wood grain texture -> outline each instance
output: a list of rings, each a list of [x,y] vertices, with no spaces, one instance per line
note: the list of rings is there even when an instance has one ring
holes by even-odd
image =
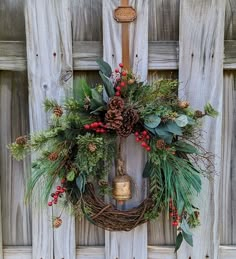
[[[124,259],[143,259],[147,258],[147,225],[144,224],[129,232],[110,232],[106,231],[105,240],[105,255],[107,259],[113,258]],[[147,76],[148,34],[147,36],[148,25],[148,2],[141,0],[135,1],[133,0],[128,3],[136,8],[137,14],[137,18],[135,22],[130,24],[129,28],[130,40],[130,54],[131,68],[140,75],[141,79],[145,80]],[[114,21],[113,14],[114,9],[120,4],[118,0],[107,1],[103,0],[103,52],[104,58],[114,69],[121,61],[122,56],[121,43],[121,25]],[[122,154],[126,161],[127,172],[133,179],[136,185],[137,191],[132,200],[127,202],[123,208],[126,209],[136,205],[144,198],[146,193],[145,189],[145,185],[142,178],[142,170],[144,166],[145,157],[143,152],[134,140],[134,136],[130,136],[125,142],[122,149]]]
[[[236,38],[236,4],[235,0],[226,0],[225,15],[225,29],[224,33],[225,37],[224,36],[225,40],[235,40]]]
[[[149,18],[148,27],[149,41],[164,41],[171,40],[178,41],[179,37],[179,4],[180,0],[149,0]]]
[[[22,162],[18,162],[12,158],[7,147],[8,144],[15,141],[16,137],[27,134],[29,130],[28,109],[28,101],[27,76],[25,72],[22,73],[1,71],[0,74],[0,121],[1,125],[0,138],[0,173],[1,181],[0,185],[2,201],[1,200],[2,216],[2,223],[3,245],[31,245],[31,215],[30,207],[24,203],[24,195],[25,185],[30,173],[30,163],[29,158]]]
[[[73,58],[74,70],[99,70],[98,66],[96,62],[97,59],[102,57],[103,48],[102,45],[102,0],[72,0],[72,17],[73,43]],[[76,245],[104,245],[105,234],[103,230],[95,226],[85,219],[80,220],[76,220]],[[89,84],[94,85],[99,82],[100,82],[100,78],[97,72],[77,72],[75,75],[76,78],[83,77],[87,80]]]
[[[39,1],[35,0],[27,0],[25,17],[26,21],[27,49],[28,72],[29,86],[29,98],[30,126],[31,132],[39,131],[47,127],[48,122],[48,118],[43,110],[42,105],[45,98],[52,98],[60,101],[66,95],[71,93],[72,87],[72,43],[71,20],[71,7],[69,1],[59,0],[53,0],[49,2],[46,0]],[[48,209],[44,208],[39,202],[34,202],[32,215],[33,229],[33,249],[32,254],[33,258],[38,259],[66,258],[75,259],[75,229],[74,218],[64,213],[62,217],[63,223],[62,227],[53,231],[51,224],[52,216],[52,208]],[[40,187],[35,193],[35,198],[39,199],[41,191]],[[55,207],[53,210],[55,216],[59,215],[59,210]]]
[[[215,174],[214,181],[210,181],[203,179],[202,191],[196,203],[197,207],[199,206],[201,211],[201,226],[193,232],[194,247],[191,250],[189,246],[184,244],[180,249],[178,253],[178,258],[189,258],[196,259],[208,257],[213,258],[218,258],[219,238],[219,212],[221,208],[219,206],[219,189],[221,166],[221,153],[222,139],[221,139],[223,88],[223,52],[225,5],[225,1],[219,0],[214,1],[209,0],[199,1],[197,5],[195,1],[184,0],[180,0],[180,31],[179,46],[180,50],[179,73],[179,79],[182,83],[184,87],[180,88],[180,96],[184,99],[189,100],[193,108],[202,110],[205,103],[209,101],[216,109],[221,114],[215,119],[206,119],[203,123],[203,136],[205,149],[214,153]],[[197,29],[193,29],[197,24]]]
[[[76,41],[81,41],[79,40],[88,41],[101,41],[102,39],[102,0],[71,0],[72,6],[72,18],[73,40]]]
[[[13,41],[20,41],[25,40],[25,31],[24,10],[24,6],[25,0],[1,0],[0,3],[0,40]]]

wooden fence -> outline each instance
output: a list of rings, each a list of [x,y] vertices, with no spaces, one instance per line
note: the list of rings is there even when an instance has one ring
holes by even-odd
[[[179,78],[193,96],[200,99],[203,92],[208,94],[210,99],[217,95],[217,105],[222,111],[216,127],[209,127],[212,148],[216,148],[221,157],[222,171],[215,176],[214,182],[204,185],[205,200],[202,200],[202,225],[194,234],[194,247],[183,246],[176,255],[174,251],[175,233],[164,212],[158,220],[144,225],[129,233],[109,233],[99,229],[83,219],[79,221],[68,215],[63,217],[63,226],[57,230],[51,229],[51,217],[57,211],[37,205],[35,200],[28,206],[23,201],[25,184],[30,172],[30,161],[18,162],[12,160],[5,146],[19,135],[44,128],[47,124],[47,118],[40,103],[47,97],[61,98],[71,90],[73,78],[84,77],[92,84],[98,81],[96,58],[103,57],[114,66],[121,61],[121,27],[113,19],[113,10],[121,3],[117,0],[0,0],[0,6],[0,182],[0,259],[105,259],[197,259],[210,258],[231,259],[236,258],[236,191],[234,187],[236,180],[236,164],[234,158],[236,151],[235,131],[236,119],[235,77],[236,61],[236,0],[129,0],[130,4],[136,8],[138,17],[136,22],[130,25],[130,59],[134,69],[145,79],[154,80],[161,77]],[[128,159],[134,162],[134,156]]]

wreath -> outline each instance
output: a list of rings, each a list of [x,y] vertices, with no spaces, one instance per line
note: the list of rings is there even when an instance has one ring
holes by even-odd
[[[177,237],[176,251],[184,238],[192,246],[192,235],[190,229],[199,225],[199,209],[194,205],[193,200],[201,190],[201,176],[209,176],[209,168],[205,164],[210,164],[210,154],[204,151],[200,144],[201,136],[198,132],[201,119],[207,115],[214,117],[218,114],[209,103],[205,105],[204,111],[196,111],[191,108],[189,102],[178,98],[178,81],[162,79],[149,84],[140,81],[136,75],[124,69],[122,64],[113,72],[110,65],[99,59],[100,73],[103,84],[90,87],[83,78],[74,82],[73,98],[67,98],[61,105],[55,100],[45,100],[44,105],[46,112],[52,113],[49,129],[27,136],[20,136],[9,147],[12,154],[18,160],[23,159],[26,155],[36,151],[38,156],[32,164],[32,175],[27,185],[26,200],[31,197],[34,189],[39,185],[42,190],[42,198],[48,202],[48,206],[53,206],[59,203],[64,207],[70,204],[77,215],[83,214],[91,222],[100,227],[111,231],[130,230],[147,221],[156,218],[162,210],[168,210],[173,226],[177,227],[179,233]],[[147,153],[147,160],[143,173],[143,177],[148,179],[149,185],[149,195],[138,206],[129,210],[118,209],[116,201],[121,204],[132,197],[133,181],[126,170],[124,158],[122,156],[122,143],[127,137],[134,138]],[[59,227],[63,222],[59,215],[53,222],[54,227]],[[112,183],[108,180],[111,176],[111,170],[115,166],[116,172]],[[104,201],[105,196],[110,198],[110,204]],[[54,184],[59,181],[58,187]],[[52,187],[56,190],[51,193]]]

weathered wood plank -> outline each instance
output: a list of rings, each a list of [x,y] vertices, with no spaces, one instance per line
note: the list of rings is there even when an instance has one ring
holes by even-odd
[[[180,0],[149,0],[149,19],[148,26],[149,41],[162,41],[173,40],[177,41],[179,38],[179,4]]]
[[[27,76],[25,72],[14,72],[0,71],[0,121],[1,125],[0,138],[0,175],[1,179],[0,186],[2,201],[1,200],[2,216],[2,220],[3,245],[31,245],[31,225],[30,206],[24,203],[24,192],[26,182],[29,176],[30,168],[30,163],[29,159],[22,162],[18,162],[12,158],[7,147],[8,144],[15,141],[16,137],[27,134],[29,130],[28,111],[28,101]]]
[[[168,40],[170,41],[149,41],[148,60],[148,70],[174,70],[178,69],[179,51],[179,46],[178,41]],[[103,57],[103,49],[101,41],[73,41],[73,70],[98,70],[98,66],[96,62],[97,59]],[[0,41],[0,70],[21,71],[26,70],[26,65],[25,42],[10,42]],[[224,67],[225,70],[236,70],[236,40],[226,40],[224,44],[225,44]]]
[[[236,2],[233,0],[226,0],[225,21],[225,27],[224,34],[225,40],[235,40],[236,38]]]
[[[18,41],[25,40],[25,31],[24,12],[24,6],[25,0],[16,0],[12,1],[6,0],[1,0],[0,3],[0,40],[13,41]]]
[[[138,0],[133,0],[128,3],[136,8],[137,14],[137,18],[135,22],[131,24],[129,28],[130,58],[132,68],[145,80],[147,76],[148,37],[147,33],[148,29],[148,1]],[[106,239],[105,255],[107,259],[113,258],[126,259],[134,258],[138,259],[140,258],[144,259],[147,258],[147,224],[144,224],[129,232],[106,232],[105,241]],[[113,12],[116,7],[120,5],[120,1],[116,0],[108,1],[103,0],[103,55],[105,60],[114,68],[122,61],[121,40],[121,25],[114,21]],[[144,166],[145,157],[143,152],[134,141],[134,137],[130,136],[124,143],[122,150],[122,154],[126,161],[127,172],[133,179],[136,185],[137,191],[137,195],[134,195],[133,199],[125,204],[126,209],[130,207],[135,206],[145,197],[145,190],[142,177],[142,170]]]
[[[27,49],[29,89],[29,103],[31,131],[35,132],[47,127],[48,119],[42,108],[42,104],[45,98],[52,98],[60,101],[65,95],[70,93],[72,89],[72,53],[71,10],[70,1],[56,0],[49,1],[45,0],[40,1],[34,0],[27,0],[25,17],[26,21]],[[63,223],[62,228],[53,231],[51,224],[52,214],[52,209],[55,217],[59,214],[59,210],[56,208],[45,209],[39,202],[34,202],[32,219],[33,225],[33,258],[51,259],[54,258],[68,258],[75,259],[75,229],[74,218],[69,216],[64,213],[62,217]],[[35,194],[35,198],[38,199],[42,191],[40,187]]]
[[[73,39],[73,70],[99,70],[96,60],[102,57],[103,48],[102,43],[102,0],[72,0],[72,17]],[[76,244],[85,246],[94,245],[105,245],[105,232],[101,229],[92,224],[84,218],[80,219],[82,220],[76,219]],[[84,77],[90,85],[94,86],[98,83],[101,82],[100,77],[97,72],[84,72],[80,71],[75,73],[75,77],[76,79]]]
[[[4,259],[33,259],[32,256],[32,247],[30,246],[11,246],[7,247],[6,245],[3,250],[4,255]]]
[[[221,139],[223,88],[223,58],[225,1],[221,0],[212,1],[210,0],[200,0],[196,6],[196,1],[180,0],[180,33],[179,46],[180,50],[179,73],[179,79],[182,83],[184,87],[180,88],[180,96],[188,100],[194,108],[202,110],[205,103],[209,101],[221,114],[215,119],[206,119],[203,123],[203,129],[204,147],[215,154],[214,164],[217,175],[221,172]],[[201,225],[198,229],[194,231],[194,246],[191,250],[188,245],[183,245],[178,252],[178,258],[189,258],[196,259],[208,257],[213,258],[218,258],[219,240],[219,212],[221,208],[219,206],[219,188],[220,178],[216,175],[213,182],[203,178],[202,192],[196,205],[200,207],[201,211]],[[197,30],[193,30],[193,24],[197,24]]]
[[[220,246],[219,251],[219,258],[222,259],[235,259],[236,257],[236,247],[234,246]]]

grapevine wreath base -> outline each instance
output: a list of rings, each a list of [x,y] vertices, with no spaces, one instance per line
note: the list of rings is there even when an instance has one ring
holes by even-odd
[[[112,231],[129,231],[137,226],[157,217],[163,209],[168,211],[172,225],[178,229],[178,235],[176,241],[176,251],[184,239],[188,244],[193,245],[191,229],[199,225],[199,210],[194,202],[195,198],[201,191],[201,177],[209,175],[210,156],[201,146],[201,137],[199,129],[203,116],[217,117],[217,113],[209,103],[205,105],[204,111],[195,110],[191,108],[189,102],[178,98],[178,81],[165,79],[159,80],[151,84],[140,82],[137,76],[123,68],[123,63],[114,72],[106,62],[99,60],[100,74],[103,83],[90,87],[84,79],[74,82],[73,98],[68,98],[60,105],[56,100],[45,100],[45,110],[52,113],[51,121],[48,129],[28,136],[20,136],[9,147],[11,152],[16,159],[23,159],[25,155],[37,152],[37,158],[32,164],[32,175],[28,183],[26,195],[27,199],[37,192],[34,188],[39,187],[42,200],[47,201],[49,206],[62,205],[62,211],[69,203],[76,214],[82,214],[92,223],[104,229]],[[148,180],[149,196],[136,207],[125,211],[116,208],[114,200],[120,204],[132,198],[132,180],[125,168],[125,162],[122,158],[122,141],[129,136],[134,138],[139,146],[134,148],[143,148],[147,154],[147,159],[142,176]],[[60,215],[53,220],[53,227],[58,228],[63,223]],[[115,162],[116,173],[111,184],[107,179],[112,179],[111,172]],[[104,197],[113,197],[113,203],[108,204],[104,202]],[[60,184],[52,194],[52,189],[59,180]]]
[[[105,203],[103,199],[96,195],[93,184],[87,184],[84,196],[84,202],[90,209],[90,215],[86,215],[87,219],[88,219],[94,224],[106,230],[111,231],[129,231],[142,224],[148,221],[148,218],[146,217],[146,213],[152,210],[153,206],[154,206],[153,201],[150,197],[142,201],[142,203],[138,206],[129,210],[118,210],[113,204],[109,203],[109,204]]]

